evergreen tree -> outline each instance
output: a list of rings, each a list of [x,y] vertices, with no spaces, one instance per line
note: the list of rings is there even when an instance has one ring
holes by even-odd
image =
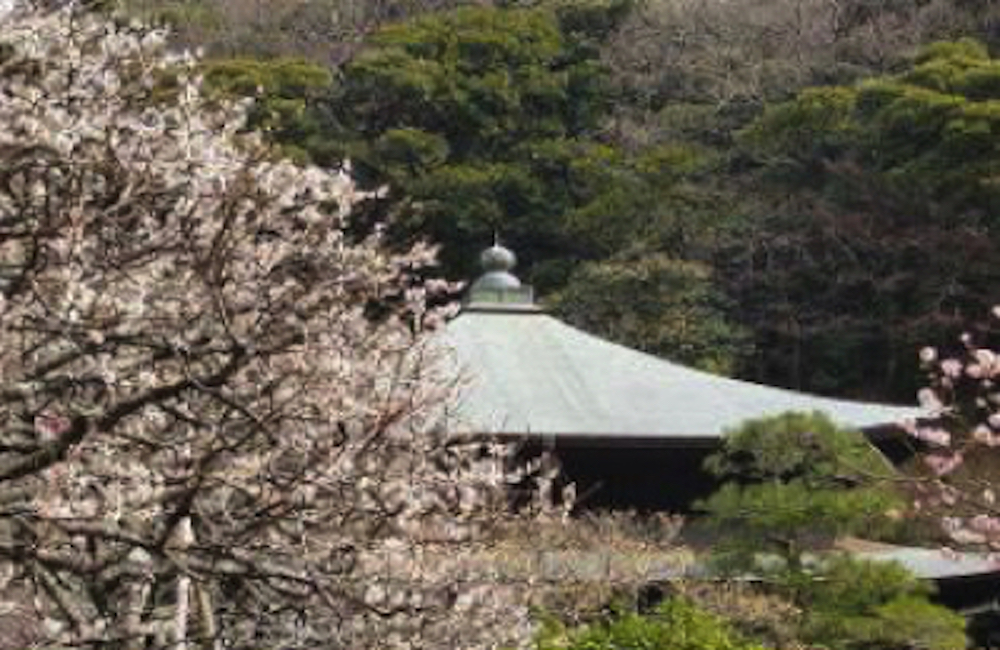
[[[858,432],[839,428],[823,414],[790,413],[749,421],[727,435],[722,450],[708,459],[707,468],[718,476],[733,479],[700,505],[708,514],[712,526],[721,533],[712,552],[718,568],[756,575],[803,610],[798,632],[802,641],[839,650],[926,648],[937,650],[965,648],[964,621],[960,616],[928,601],[931,590],[897,564],[862,560],[830,551],[831,542],[841,535],[863,533],[867,538],[892,529],[891,511],[902,506],[901,497],[884,480],[893,472],[891,466]]]
[[[715,494],[697,505],[708,513],[710,524],[723,534],[715,556],[726,567],[741,570],[759,570],[761,560],[782,570],[802,571],[806,552],[827,546],[838,536],[864,531],[869,534],[888,525],[887,512],[900,505],[900,498],[877,481],[893,471],[891,466],[859,432],[840,428],[821,413],[790,413],[748,421],[726,435],[723,449],[706,460],[706,468],[721,479],[729,479]]]
[[[518,253],[528,277],[542,290],[562,285],[576,260],[607,256],[620,241],[634,236],[642,210],[637,207],[654,189],[627,154],[597,137],[607,106],[604,71],[593,44],[614,20],[617,4],[590,3],[576,9],[569,5],[544,3],[532,8],[468,7],[389,26],[374,34],[369,47],[344,67],[331,118],[351,141],[345,152],[355,161],[358,178],[372,186],[388,185],[389,193],[375,209],[397,211],[397,238],[426,237],[444,245],[441,256],[445,271],[456,277],[469,277],[475,272],[473,255],[497,230]],[[618,239],[608,242],[608,225],[625,224]]]
[[[743,175],[743,188],[751,199],[743,203],[744,222],[727,234],[716,255],[718,276],[741,308],[744,324],[754,331],[761,357],[758,380],[807,390],[876,399],[912,401],[919,371],[912,351],[929,341],[950,341],[1000,299],[1000,272],[992,255],[1000,232],[994,219],[1000,202],[995,176],[1000,160],[1000,120],[995,105],[1000,97],[1000,64],[972,41],[934,44],[918,56],[909,70],[848,86],[810,88],[789,102],[773,106],[742,135],[741,144],[757,168]]]

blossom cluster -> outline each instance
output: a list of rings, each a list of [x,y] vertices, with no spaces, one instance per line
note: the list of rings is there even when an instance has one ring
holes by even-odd
[[[985,546],[994,549],[1000,546],[1000,514],[996,508],[995,478],[981,470],[990,466],[989,460],[1000,445],[1000,355],[995,350],[982,346],[972,334],[966,333],[960,337],[960,345],[956,351],[946,354],[933,347],[925,347],[919,353],[921,364],[927,374],[927,385],[918,392],[918,399],[927,416],[920,420],[903,423],[905,430],[921,444],[920,455],[928,475],[917,484],[917,509],[944,510],[948,513],[941,520],[945,531],[955,542]],[[1000,320],[1000,307],[993,309],[993,317]]]
[[[380,231],[347,235],[351,208],[366,196],[354,187],[348,169],[302,168],[280,159],[256,137],[242,132],[249,105],[204,100],[195,56],[167,51],[164,32],[102,19],[70,6],[50,11],[19,9],[0,17],[0,292],[0,559],[4,584],[38,595],[32,605],[56,644],[125,647],[479,647],[523,643],[528,626],[523,591],[485,588],[477,576],[458,574],[429,549],[466,542],[486,533],[503,500],[500,489],[509,478],[502,447],[461,438],[446,421],[447,405],[457,383],[429,337],[445,314],[430,306],[450,285],[422,280],[435,252],[422,244],[397,254],[384,247]]]

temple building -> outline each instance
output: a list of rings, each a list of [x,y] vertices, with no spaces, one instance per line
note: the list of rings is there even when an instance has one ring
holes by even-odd
[[[717,448],[726,432],[746,420],[793,411],[821,411],[843,426],[857,428],[894,461],[909,449],[898,423],[921,416],[919,409],[825,398],[726,378],[698,371],[595,337],[559,321],[534,302],[532,291],[511,273],[516,259],[510,251],[496,244],[481,255],[484,273],[470,288],[461,312],[446,326],[442,338],[449,356],[457,365],[465,384],[453,416],[463,429],[522,443],[527,451],[547,449],[559,460],[566,481],[575,484],[578,509],[625,509],[679,513],[687,512],[695,499],[709,495],[718,485],[702,468],[703,459]],[[904,547],[859,540],[844,540],[842,549],[868,559],[898,562],[919,578],[936,584],[937,600],[968,617],[971,636],[985,647],[995,647],[1000,627],[996,596],[1000,579],[995,558],[985,553],[945,553],[941,549]],[[667,582],[680,576],[667,573],[658,578]]]
[[[822,411],[840,424],[864,430],[876,444],[890,440],[886,434],[903,420],[917,416],[917,409],[826,398],[726,378],[691,369],[596,337],[561,322],[535,303],[532,290],[512,275],[516,257],[508,250],[496,244],[481,255],[484,274],[472,284],[460,313],[446,326],[443,339],[459,370],[464,384],[453,416],[468,430],[551,450],[559,459],[566,477],[575,484],[579,507],[682,511],[696,498],[709,494],[714,484],[701,468],[704,457],[716,448],[725,432],[746,420],[791,411]]]

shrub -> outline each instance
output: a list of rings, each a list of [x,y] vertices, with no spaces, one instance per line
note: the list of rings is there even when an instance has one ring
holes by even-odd
[[[838,650],[923,648],[929,650],[956,650],[966,647],[965,622],[961,616],[929,601],[932,589],[896,563],[862,561],[843,556],[834,559],[824,566],[820,574],[805,580],[799,575],[783,585],[805,612],[799,635],[805,641]]]
[[[652,613],[645,615],[633,612],[618,612],[610,619],[568,630],[556,623],[548,623],[536,643],[536,650],[752,650],[760,647],[741,638],[721,619],[698,608],[684,599],[672,598],[660,604]]]

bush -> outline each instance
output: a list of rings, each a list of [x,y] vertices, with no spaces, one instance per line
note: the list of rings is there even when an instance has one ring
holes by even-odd
[[[674,598],[665,601],[650,614],[644,615],[633,612],[618,613],[611,619],[567,630],[557,623],[548,623],[536,643],[536,650],[748,650],[760,647],[741,638],[723,620],[696,607],[684,599]]]
[[[823,567],[821,574],[807,579],[797,576],[784,585],[804,611],[800,634],[802,640],[837,650],[924,648],[928,650],[955,650],[966,647],[965,622],[961,616],[929,601],[932,589],[896,563],[862,561],[845,556],[836,558]]]

